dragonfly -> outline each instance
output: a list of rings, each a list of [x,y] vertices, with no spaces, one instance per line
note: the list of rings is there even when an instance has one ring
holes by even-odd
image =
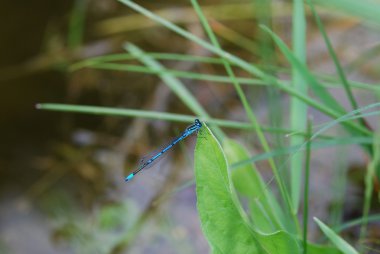
[[[143,161],[137,169],[127,176],[125,177],[125,181],[127,182],[133,179],[135,175],[145,168],[152,165],[153,163],[182,140],[193,134],[198,132],[201,128],[202,124],[199,119],[195,119],[195,123],[189,126],[177,137],[171,142],[156,153],[155,153],[148,159]]]

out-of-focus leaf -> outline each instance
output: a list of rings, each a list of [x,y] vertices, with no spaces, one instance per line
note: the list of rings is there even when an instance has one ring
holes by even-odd
[[[124,226],[125,226],[126,222],[125,216],[122,215],[127,214],[128,211],[124,205],[120,204],[114,204],[116,205],[112,205],[106,206],[101,209],[98,219],[100,228],[105,229],[105,230],[119,227]]]

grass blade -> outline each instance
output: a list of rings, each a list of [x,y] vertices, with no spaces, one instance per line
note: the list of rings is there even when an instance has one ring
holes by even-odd
[[[341,114],[335,110],[312,99],[300,93],[296,90],[289,87],[287,84],[280,82],[272,76],[268,75],[262,71],[258,68],[247,62],[241,59],[222,50],[217,48],[194,35],[186,31],[172,23],[164,19],[145,9],[132,1],[128,0],[119,0],[119,1],[149,18],[157,22],[185,38],[201,46],[206,49],[236,65],[250,73],[279,88],[302,100],[322,112],[334,118],[339,118]],[[344,123],[344,125],[349,126],[363,134],[370,135],[371,133],[366,129],[354,123],[349,122]]]
[[[288,60],[299,72],[302,76],[304,80],[308,82],[316,96],[326,105],[331,108],[335,111],[341,113],[339,114],[344,114],[345,112],[344,108],[334,99],[331,95],[315,78],[309,71],[306,66],[295,57],[291,52],[283,41],[267,27],[261,26],[262,28],[270,34],[282,52]]]
[[[76,71],[86,67],[102,69],[120,70],[140,72],[151,74],[157,74],[156,72],[151,70],[144,66],[127,64],[113,63],[115,61],[135,60],[135,58],[129,54],[122,53],[120,54],[112,54],[94,57],[72,64],[69,68],[70,71]],[[145,54],[156,60],[163,60],[182,61],[193,62],[197,64],[213,64],[218,65],[223,64],[220,58],[171,53],[167,53],[145,52]],[[171,69],[166,69],[165,71],[177,77],[202,80],[225,83],[230,83],[231,81],[229,77],[222,76],[220,75],[200,74],[196,72],[182,71]],[[313,73],[314,76],[323,81],[322,85],[326,87],[337,88],[341,88],[341,81],[333,76],[324,74]],[[377,84],[370,84],[349,80],[350,86],[356,89],[361,89],[376,92],[380,92],[380,89]],[[259,85],[266,86],[271,85],[261,79],[256,79],[241,77],[236,77],[240,84],[249,85]],[[291,72],[288,69],[281,67],[266,65],[261,67],[270,71],[281,72],[287,74]],[[287,80],[277,80],[284,84],[288,82]],[[235,66],[237,64],[231,63]]]
[[[302,0],[293,0],[293,37],[292,35],[294,57],[300,62],[304,64],[306,63],[306,24],[304,10],[304,5]],[[297,214],[299,204],[301,189],[302,166],[303,164],[304,153],[301,152],[296,154],[291,158],[290,169],[291,170],[290,175],[291,197],[292,205],[294,214]],[[304,131],[305,129],[307,118],[307,105],[295,97],[291,97],[290,102],[290,127],[297,130]],[[301,93],[307,96],[307,84],[304,79],[300,69],[296,66],[292,64],[292,86]],[[292,136],[290,140],[290,145],[295,145],[302,144],[303,140],[301,136],[294,137]]]
[[[360,18],[366,21],[370,21],[376,24],[380,24],[380,18],[379,11],[380,5],[378,1],[368,0],[363,0],[359,1],[355,0],[312,0],[317,4],[323,5],[346,13]]]
[[[345,254],[359,254],[356,250],[343,239],[338,235],[331,229],[317,218],[314,217],[314,220],[318,225],[322,231],[330,240],[335,246]]]
[[[135,117],[158,120],[162,120],[178,122],[189,123],[193,123],[195,116],[180,114],[162,112],[141,110],[131,109],[125,109],[109,107],[89,106],[68,104],[48,103],[41,103],[36,105],[37,109],[57,111],[80,113],[92,114],[99,115],[108,115],[128,117]],[[255,130],[256,127],[249,123],[211,118],[206,122],[223,127],[244,130]],[[267,132],[273,133],[277,133],[288,134],[293,132],[292,130],[280,128],[276,128],[261,126],[261,129]],[[305,133],[299,132],[294,135],[306,135]],[[203,122],[205,119],[200,118]]]
[[[342,224],[333,230],[335,230],[335,232],[340,232],[347,229],[351,227],[354,227],[363,223],[364,219],[362,217],[348,222],[346,222]],[[372,214],[374,215],[370,215],[364,220],[368,223],[369,222],[373,222],[380,221],[380,214]]]
[[[313,142],[307,142],[306,151],[305,165],[304,188],[304,199],[303,220],[303,254],[307,254],[308,252],[307,236],[308,234],[308,223],[309,211],[308,207],[309,201],[309,189],[310,167],[311,147],[311,143]],[[308,135],[307,140],[311,139],[312,133],[312,124],[310,120],[308,122],[307,131]]]
[[[310,7],[312,13],[316,21],[318,27],[322,35],[329,52],[330,55],[333,60],[340,79],[345,91],[353,109],[357,109],[358,105],[355,99],[351,89],[351,86],[348,81],[338,58],[329,39],[322,23],[319,16],[316,11],[311,1],[307,0]],[[369,126],[365,119],[361,118],[359,120],[362,125],[367,127]]]
[[[164,69],[160,71],[156,70],[143,66],[127,64],[109,63],[97,63],[90,66],[91,68],[109,70],[127,71],[140,73],[153,74],[157,75],[158,74],[166,74],[170,75],[174,77],[191,79],[194,80],[198,80],[214,82],[225,83],[231,83],[231,79],[226,76],[206,74],[202,74],[193,72],[186,71],[182,71],[170,69]],[[247,85],[266,85],[268,84],[258,79],[236,77],[239,83]]]
[[[67,40],[68,48],[73,49],[77,48],[78,47],[82,44],[83,40],[85,22],[86,6],[86,1],[84,0],[75,0],[74,3],[73,8],[70,15],[69,26],[68,38]]]
[[[376,179],[376,171],[380,166],[380,128],[376,133],[373,144],[373,157],[371,161],[368,165],[368,166],[365,178],[365,194],[363,210],[363,222],[361,226],[360,238],[361,240],[365,238],[367,227],[368,222],[367,222],[371,204],[372,194],[374,190],[374,179]]]
[[[158,62],[147,55],[140,49],[136,46],[130,43],[125,45],[125,49],[127,50],[135,57],[145,64],[148,68],[158,72],[160,77],[164,82],[181,100],[181,101],[197,115],[201,117],[207,121],[210,117],[209,115],[199,102],[197,100],[183,84],[182,82],[169,74],[164,73],[165,68]],[[219,138],[224,139],[225,135],[221,129],[216,126],[212,126],[212,128]]]
[[[349,100],[353,109],[357,109],[358,105],[354,97],[347,79],[339,60],[338,60],[337,56],[329,39],[322,23],[311,1],[307,0],[308,3],[310,7],[312,13],[315,19],[317,25],[322,35],[330,55],[333,60],[340,79],[345,90]]]
[[[242,166],[253,163],[268,159],[268,158],[292,154],[300,150],[303,151],[305,147],[303,144],[300,145],[291,146],[278,149],[274,149],[267,153],[262,153],[251,157],[245,160],[242,160],[231,165],[231,169],[235,169]],[[314,142],[310,145],[312,150],[318,149],[329,148],[336,146],[343,146],[353,144],[372,144],[374,140],[370,137],[343,137],[339,138],[335,138],[318,142]]]

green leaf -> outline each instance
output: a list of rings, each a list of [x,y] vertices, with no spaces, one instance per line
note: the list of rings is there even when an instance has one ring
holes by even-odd
[[[308,243],[307,252],[309,254],[341,254],[342,252],[335,248],[336,247],[331,246],[315,245],[317,244]]]
[[[281,222],[284,217],[281,210],[275,208],[279,207],[277,201],[267,187],[260,174],[254,165],[250,164],[248,164],[235,168],[231,173],[234,186],[238,192],[240,194],[248,199],[253,224],[259,231],[271,233],[284,228]],[[227,138],[223,143],[224,150],[226,154],[229,165],[241,161],[249,159],[249,155],[243,146]]]
[[[347,254],[358,254],[358,253],[354,248],[338,235],[331,229],[326,225],[318,219],[314,217],[314,219],[322,231],[331,241],[336,247],[344,253]]]
[[[252,231],[234,193],[227,168],[227,163],[220,145],[205,124],[200,131],[197,141],[195,152],[195,169],[197,202],[197,206],[201,222],[202,229],[214,253],[261,253],[256,242]]]
[[[299,242],[296,237],[284,231],[278,231],[271,234],[266,234],[253,229],[248,220],[236,196],[227,167],[227,163],[222,148],[205,124],[200,130],[195,151],[195,169],[197,200],[197,206],[201,222],[202,229],[211,246],[213,253],[248,253],[253,254],[257,253],[278,254],[294,254],[301,253]]]
[[[259,241],[263,248],[267,253],[274,254],[294,254],[301,253],[300,245],[299,244],[297,240],[288,233],[284,231],[278,231],[278,232],[271,234],[266,235],[262,234],[257,234],[258,241]]]

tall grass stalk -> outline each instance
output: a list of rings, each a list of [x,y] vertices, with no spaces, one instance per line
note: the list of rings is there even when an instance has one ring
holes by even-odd
[[[304,185],[304,189],[303,193],[304,197],[303,218],[303,254],[307,254],[308,252],[307,248],[308,230],[309,207],[309,193],[310,169],[311,147],[312,142],[307,142],[306,150],[305,163]],[[309,120],[307,124],[307,132],[309,135],[306,140],[309,140],[312,135],[312,120]]]
[[[304,9],[304,4],[302,0],[294,0],[293,3],[292,27],[293,32],[292,37],[294,55],[301,63],[306,64],[306,25]],[[291,197],[292,201],[293,213],[297,214],[299,203],[301,190],[302,168],[304,157],[303,151],[293,156],[291,160],[290,167],[291,170],[290,175]],[[291,97],[290,104],[290,125],[292,129],[296,129],[302,131],[304,131],[306,127],[307,115],[307,105],[295,97]],[[301,72],[303,72],[296,66],[292,64],[292,86],[298,91],[306,96],[308,92],[307,84]],[[303,142],[302,138],[294,136],[290,137],[290,145],[297,145]]]

